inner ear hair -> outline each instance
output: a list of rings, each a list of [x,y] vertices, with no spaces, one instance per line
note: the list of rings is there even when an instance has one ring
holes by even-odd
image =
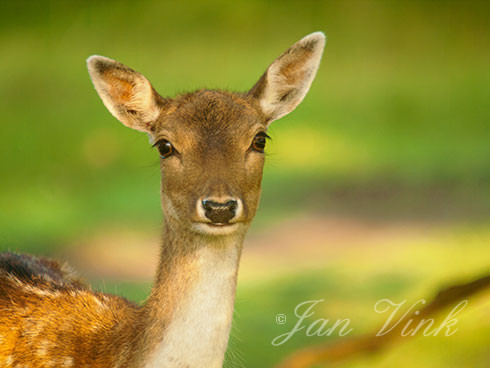
[[[285,115],[294,110],[305,97],[318,70],[326,40],[325,35],[321,32],[315,32],[305,37],[294,44],[273,62],[259,80],[249,92],[249,94],[258,100],[262,110],[268,119],[269,123]]]
[[[161,112],[164,100],[154,89],[150,83],[143,75],[116,61],[102,56],[95,55],[88,58],[87,63],[89,73],[95,88],[107,109],[121,122],[128,127],[138,130],[147,132],[151,132],[154,129],[152,123],[156,121]]]

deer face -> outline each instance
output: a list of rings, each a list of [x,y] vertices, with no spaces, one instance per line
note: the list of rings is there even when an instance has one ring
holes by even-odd
[[[260,110],[252,98],[219,91],[203,90],[168,101],[156,123],[152,139],[161,159],[162,183],[162,206],[167,215],[199,232],[218,234],[231,232],[249,223],[254,216],[258,203],[263,166],[267,124]]]
[[[173,98],[161,98],[144,76],[111,59],[95,55],[88,59],[89,72],[96,89],[109,111],[124,124],[132,128],[148,133],[161,161],[162,183],[162,206],[167,220],[175,222],[194,232],[206,235],[223,235],[245,230],[253,218],[258,206],[264,159],[264,148],[268,137],[266,132],[270,123],[290,112],[303,100],[317,71],[325,42],[324,34],[318,32],[305,37],[290,48],[271,64],[262,77],[250,91],[242,94],[211,90],[203,90]]]

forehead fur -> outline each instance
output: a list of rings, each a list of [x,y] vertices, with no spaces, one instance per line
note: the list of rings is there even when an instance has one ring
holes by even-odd
[[[162,124],[164,125],[166,121],[172,120],[193,128],[215,129],[231,127],[235,126],[241,122],[243,124],[251,123],[265,124],[265,119],[256,101],[245,94],[234,93],[220,90],[210,90],[205,89],[181,95],[169,101],[162,115]]]

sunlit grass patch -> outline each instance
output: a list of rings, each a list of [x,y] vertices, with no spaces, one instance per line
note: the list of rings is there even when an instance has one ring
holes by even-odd
[[[240,351],[248,367],[271,366],[289,353],[301,347],[332,341],[343,337],[307,337],[302,330],[292,337],[286,344],[276,347],[270,345],[273,338],[292,329],[295,323],[294,307],[303,301],[324,299],[315,310],[316,315],[308,319],[308,324],[319,318],[340,319],[349,318],[354,329],[352,335],[367,333],[380,328],[387,318],[373,311],[377,300],[387,298],[397,303],[407,300],[401,309],[405,310],[421,298],[429,302],[438,290],[450,284],[467,281],[488,271],[490,232],[488,227],[471,228],[439,229],[418,243],[411,241],[394,242],[392,252],[388,248],[388,244],[367,244],[354,250],[342,252],[324,268],[311,271],[288,273],[284,270],[283,277],[273,273],[269,281],[265,275],[261,283],[253,282],[249,288],[246,278],[240,280],[236,305],[235,334],[239,340],[233,346]],[[488,296],[472,298],[459,317],[458,330],[453,337],[439,336],[417,337],[375,356],[361,358],[339,366],[352,367],[389,367],[395,365],[405,367],[459,367],[470,361],[477,366],[486,359],[485,344],[489,337],[488,322],[485,315],[488,311],[489,303]],[[275,315],[285,313],[289,321],[284,325],[278,325],[275,321]]]

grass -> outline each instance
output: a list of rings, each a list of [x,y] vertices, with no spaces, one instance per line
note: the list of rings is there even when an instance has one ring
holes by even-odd
[[[368,245],[340,251],[338,256],[329,258],[315,270],[287,271],[283,274],[273,275],[268,279],[248,283],[246,279],[242,279],[238,289],[235,328],[231,347],[242,353],[244,367],[269,367],[300,347],[330,342],[343,337],[307,337],[301,330],[286,343],[277,347],[270,345],[273,338],[292,329],[297,320],[293,314],[295,306],[303,301],[325,299],[315,309],[315,315],[307,319],[307,326],[320,317],[334,320],[347,318],[351,320],[352,336],[377,330],[388,317],[375,313],[374,306],[378,300],[386,298],[398,303],[407,300],[403,310],[412,303],[422,298],[430,300],[441,287],[483,274],[488,271],[488,265],[490,233],[488,226],[477,229],[465,228],[446,230],[419,241],[401,238],[388,244]],[[353,367],[388,367],[396,365],[402,367],[450,367],[469,366],[482,367],[489,361],[485,346],[490,336],[485,314],[490,304],[487,297],[470,299],[467,308],[459,315],[458,332],[450,338],[444,336],[428,337],[419,336],[384,353],[360,358],[338,366]],[[283,312],[288,318],[286,325],[275,324],[275,316]],[[325,243],[324,247],[336,247]]]

